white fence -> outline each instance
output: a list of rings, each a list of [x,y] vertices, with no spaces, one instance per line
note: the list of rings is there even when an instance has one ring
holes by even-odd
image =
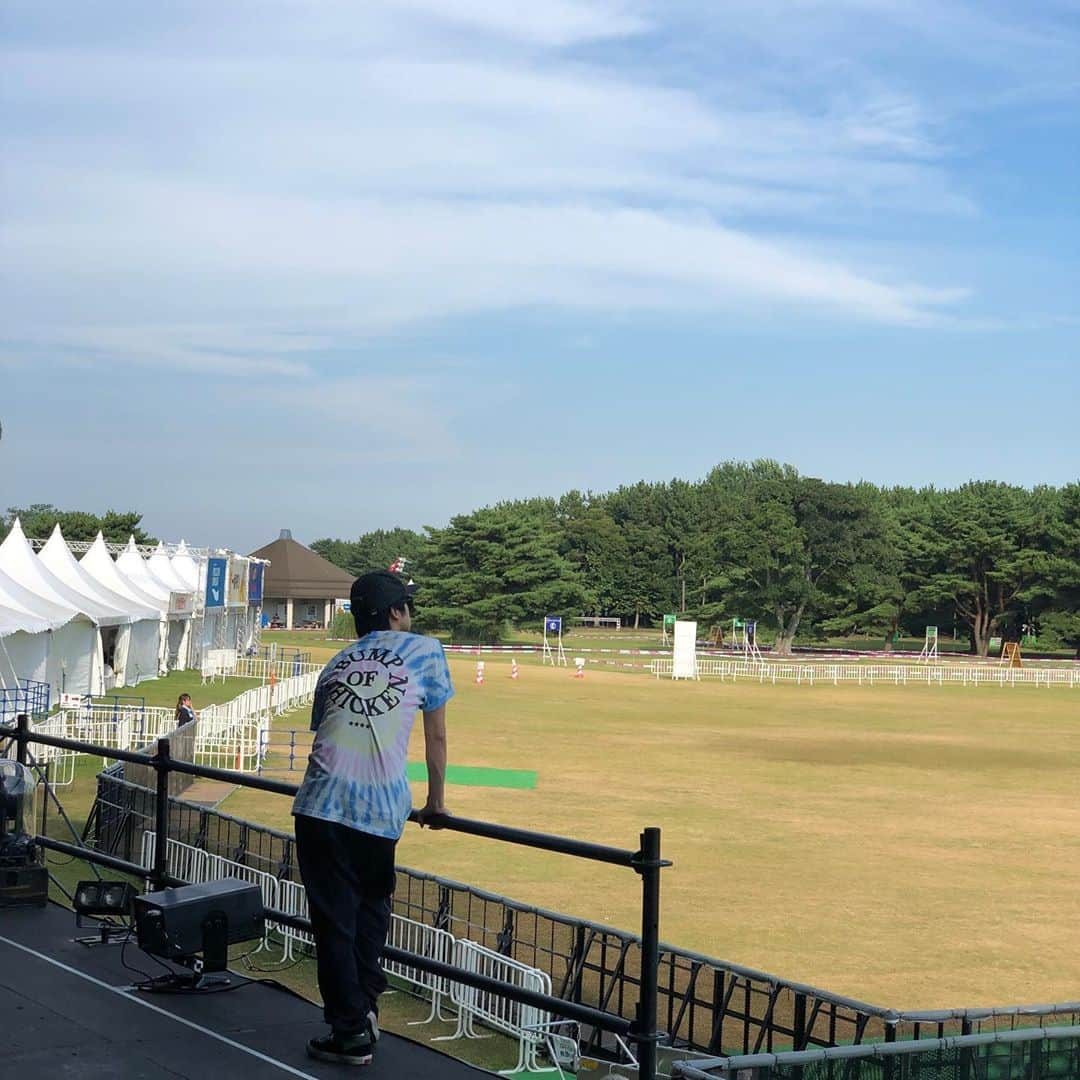
[[[393,946],[426,958],[449,964],[453,957],[455,940],[449,932],[432,927],[398,915],[393,915],[389,935],[389,943]],[[384,960],[382,967],[387,974],[395,976],[412,987],[424,997],[430,997],[431,1007],[429,1015],[422,1021],[412,1021],[413,1025],[448,1019],[442,1015],[442,1003],[450,996],[450,985],[447,979],[396,961]]]
[[[516,1038],[518,1042],[518,1059],[514,1068],[501,1071],[507,1075],[523,1071],[543,1071],[538,1061],[538,1051],[544,1040],[541,1032],[550,1022],[550,1015],[533,1006],[525,1005],[495,993],[452,982],[450,989],[450,1001],[458,1008],[459,1018],[457,1029],[449,1038],[480,1038],[474,1027],[474,1021]],[[471,941],[458,939],[454,944],[454,965],[508,983],[518,988],[547,994],[551,992],[550,977],[543,971],[528,966]]]
[[[201,670],[204,683],[228,676],[252,678],[269,683],[272,678],[276,684],[297,676],[318,675],[322,670],[322,665],[301,662],[297,660],[279,659],[270,660],[265,658],[239,656],[232,650],[211,650],[204,659]]]
[[[247,772],[257,771],[266,743],[272,717],[311,703],[321,668],[316,665],[278,664],[283,670],[303,669],[247,690],[228,702],[209,705],[200,710],[193,757],[196,764]],[[68,705],[35,726],[35,732],[92,743],[113,749],[138,750],[175,730],[175,712],[172,708],[108,704]],[[34,751],[40,763],[50,762],[50,781],[58,785],[70,784],[74,776],[75,752],[41,746]],[[211,650],[224,658],[222,666],[236,669],[231,674],[253,678],[246,669],[251,666],[266,665],[266,661],[238,658],[230,650]]]
[[[1013,686],[1018,685],[1080,687],[1080,668],[1011,668],[1006,666],[966,663],[944,664],[891,664],[777,662],[734,660],[698,655],[697,659],[698,677],[751,681],[774,684],[784,682],[809,685],[851,683],[862,685],[912,685]],[[672,661],[669,657],[652,660],[651,671],[656,678],[672,676]]]

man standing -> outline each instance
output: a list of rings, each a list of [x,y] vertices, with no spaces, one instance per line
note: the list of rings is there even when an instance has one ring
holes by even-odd
[[[379,963],[390,923],[396,845],[413,805],[406,770],[410,734],[417,710],[423,711],[428,780],[427,802],[419,812],[421,824],[447,812],[444,803],[446,755],[445,705],[454,692],[442,646],[437,639],[410,633],[414,587],[388,571],[374,571],[357,578],[351,589],[351,608],[359,640],[336,655],[325,667],[315,690],[311,724],[315,736],[305,776],[293,804],[298,861],[306,891],[317,952],[318,981],[331,1034],[308,1041],[309,1056],[336,1063],[369,1065],[378,1036],[377,1000],[387,983]]]

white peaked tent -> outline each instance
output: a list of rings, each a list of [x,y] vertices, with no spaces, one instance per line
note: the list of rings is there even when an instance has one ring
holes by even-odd
[[[200,572],[200,566],[192,556],[185,542],[182,538],[174,554],[169,560],[172,569],[181,581],[192,591],[197,593],[204,585]]]
[[[106,547],[102,533],[99,532],[92,545],[79,562],[80,566],[100,585],[121,596],[136,610],[150,609],[156,614],[156,620],[143,619],[130,625],[126,634],[122,632],[117,641],[114,657],[114,667],[119,681],[124,685],[134,686],[139,682],[165,673],[160,666],[159,658],[163,650],[162,639],[167,633],[167,604],[147,594],[130,582],[117,568]]]
[[[57,524],[47,542],[37,557],[48,570],[69,587],[97,605],[96,611],[112,610],[113,615],[100,615],[99,620],[104,662],[104,690],[124,684],[126,672],[121,668],[114,669],[117,652],[121,645],[124,656],[131,656],[130,643],[132,625],[142,622],[151,624],[146,628],[139,631],[139,635],[157,637],[160,614],[155,608],[142,605],[112,590],[97,580],[75,560]]]
[[[25,537],[17,518],[11,530],[0,546],[0,570],[17,589],[23,590],[26,598],[20,601],[25,608],[48,619],[53,626],[48,652],[46,679],[50,684],[52,701],[56,701],[61,692],[82,694],[100,693],[102,689],[103,663],[96,617],[85,600],[52,575],[38,560]]]
[[[174,567],[172,561],[166,553],[164,545],[159,542],[154,552],[149,558],[147,565],[152,574],[173,592],[182,593],[193,593],[195,589],[194,585],[189,585],[180,575]]]
[[[52,624],[48,619],[35,613],[21,602],[18,588],[13,592],[5,586],[11,580],[0,574],[0,687],[17,688],[19,679],[28,679],[40,682],[46,682],[48,654]]]

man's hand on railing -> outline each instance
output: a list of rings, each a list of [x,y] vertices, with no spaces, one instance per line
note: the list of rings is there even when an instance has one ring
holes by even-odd
[[[441,819],[451,816],[450,811],[442,804],[435,805],[428,801],[423,807],[416,811],[416,819],[421,828],[427,826],[433,829],[439,829],[442,825]]]

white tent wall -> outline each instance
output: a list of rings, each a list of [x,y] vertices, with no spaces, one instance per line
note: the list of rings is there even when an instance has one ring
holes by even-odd
[[[0,637],[0,686],[8,688],[18,687],[20,679],[28,679],[40,682],[47,682],[47,666],[51,633],[47,631],[32,633],[17,631]]]
[[[146,620],[132,625],[125,662],[123,686],[135,686],[145,680],[155,678],[164,673],[160,669],[162,641],[167,636],[167,624],[164,620],[156,624]]]
[[[97,625],[88,617],[58,597],[54,599],[42,595],[0,570],[0,603],[15,611],[25,611],[46,621],[53,631],[42,635],[47,642],[47,660],[43,681],[49,682],[51,700],[56,701],[60,692],[86,693],[100,692],[102,684],[101,645]],[[29,673],[15,671],[16,676],[25,678],[32,677]]]
[[[58,702],[60,693],[91,694],[103,693],[103,682],[101,640],[97,627],[83,620],[74,620],[52,632],[46,671],[46,680],[50,685],[50,702]]]
[[[108,689],[128,685],[128,668],[133,632],[134,628],[140,624],[136,623],[120,628],[115,644],[112,660],[112,666],[114,670],[113,686]],[[157,623],[151,623],[147,620],[144,621],[156,629]]]

